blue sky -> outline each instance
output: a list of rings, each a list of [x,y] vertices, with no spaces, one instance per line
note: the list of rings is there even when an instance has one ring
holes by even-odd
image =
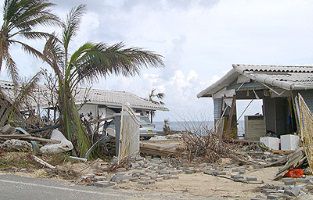
[[[164,55],[165,67],[161,69],[147,69],[142,71],[140,76],[132,77],[118,77],[112,76],[101,80],[93,85],[93,88],[130,91],[145,98],[153,88],[166,94],[165,100],[166,106],[172,111],[157,113],[156,120],[170,119],[171,121],[182,120],[204,120],[213,118],[213,109],[212,100],[208,98],[197,99],[196,94],[223,76],[231,67],[232,63],[255,64],[310,64],[313,60],[313,1],[305,0],[222,0],[157,0],[153,1],[145,0],[90,0],[86,1],[78,0],[73,1],[53,0],[58,5],[53,9],[62,17],[74,6],[80,3],[87,3],[88,10],[83,18],[80,31],[73,44],[73,48],[76,48],[85,41],[97,42],[101,41],[113,44],[122,41],[128,46],[139,46]],[[13,47],[14,55],[21,73],[26,76],[32,75],[42,67],[43,63],[23,53],[20,49]],[[261,102],[252,103],[246,114],[253,114],[261,110]],[[245,101],[238,104],[238,114],[249,103]],[[42,42],[30,42],[38,48],[42,48]],[[1,72],[1,78],[6,79],[6,72]],[[59,32],[51,27],[49,30]]]

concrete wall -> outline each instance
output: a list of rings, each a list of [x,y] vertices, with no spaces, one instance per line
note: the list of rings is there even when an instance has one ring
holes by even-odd
[[[104,118],[105,117],[111,116],[116,112],[111,109],[106,107],[99,107],[98,105],[92,104],[84,104],[79,111],[80,115],[81,113],[85,115],[86,115],[92,112],[93,116],[93,117],[97,117],[98,115]]]
[[[98,115],[98,113],[97,109],[98,105],[90,104],[85,104],[80,108],[79,112],[80,114],[84,114],[85,115],[90,113],[91,112],[94,117]]]

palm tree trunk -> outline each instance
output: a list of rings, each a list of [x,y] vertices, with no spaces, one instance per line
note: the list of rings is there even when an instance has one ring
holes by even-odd
[[[63,131],[65,135],[66,138],[72,142],[77,152],[80,156],[84,156],[90,146],[90,141],[84,126],[83,125],[81,121],[79,113],[75,104],[74,98],[70,92],[69,86],[70,85],[66,82],[59,84],[59,103],[60,119],[61,127],[63,127]]]

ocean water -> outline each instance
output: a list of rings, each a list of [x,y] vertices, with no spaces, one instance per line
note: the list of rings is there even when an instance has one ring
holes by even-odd
[[[172,121],[174,122],[169,122],[169,127],[170,125],[171,130],[178,131],[183,131],[187,130],[198,131],[202,129],[203,130],[213,129],[214,124],[213,121]],[[244,122],[243,120],[239,120],[238,123],[238,135],[241,136],[244,134]],[[154,122],[154,123],[156,127],[156,131],[163,131],[164,122]]]

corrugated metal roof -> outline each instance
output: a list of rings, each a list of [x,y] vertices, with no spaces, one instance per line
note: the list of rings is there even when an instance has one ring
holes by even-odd
[[[122,91],[112,91],[104,90],[92,89],[88,91],[88,89],[84,89],[82,88],[76,96],[76,103],[83,103],[85,99],[86,90],[88,94],[86,99],[88,103],[101,105],[105,105],[109,107],[120,107],[124,104],[129,103],[130,107],[139,109],[158,110],[168,111],[168,110],[164,105],[158,104],[153,103],[142,98],[134,94],[128,92]]]
[[[232,69],[223,77],[219,81],[200,92],[197,96],[199,97],[211,97],[215,93],[230,84],[229,78],[233,79],[232,80],[237,78],[239,74],[241,74],[255,81],[287,90],[302,90],[313,89],[313,66],[295,66],[273,65],[252,65],[234,64]]]
[[[128,102],[132,108],[141,109],[169,111],[164,105],[154,103],[146,100],[134,94],[128,92],[120,91],[115,91],[92,89],[80,88],[75,98],[76,100],[76,104],[80,104],[87,100],[87,103],[100,105],[104,105],[110,107],[120,107],[124,104]],[[39,86],[34,93],[35,99],[31,99],[30,102],[33,107],[37,107],[37,102],[39,102],[42,107],[49,107],[49,100],[46,94],[48,90],[43,86]],[[7,96],[9,100],[14,98],[14,93],[13,91],[14,85],[12,82],[0,80],[0,86],[2,90]]]

